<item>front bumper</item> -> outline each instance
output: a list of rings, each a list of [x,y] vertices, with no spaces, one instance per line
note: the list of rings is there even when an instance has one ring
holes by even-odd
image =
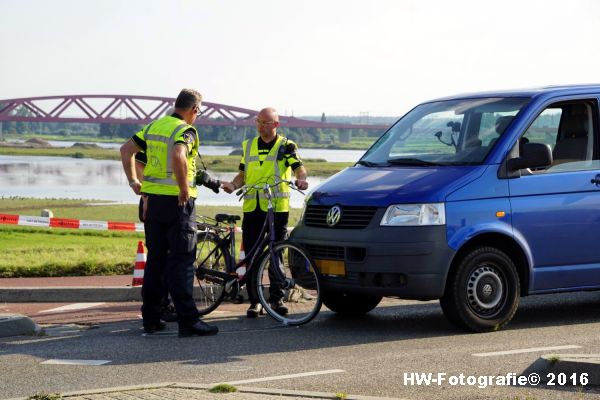
[[[385,210],[378,210],[370,224],[365,229],[337,229],[307,226],[301,223],[290,233],[290,240],[307,249],[313,259],[323,266],[323,287],[328,290],[336,290],[374,295],[424,300],[438,299],[443,295],[448,271],[455,253],[446,243],[446,226],[401,227],[383,227],[378,225]],[[335,262],[342,269],[326,267]]]

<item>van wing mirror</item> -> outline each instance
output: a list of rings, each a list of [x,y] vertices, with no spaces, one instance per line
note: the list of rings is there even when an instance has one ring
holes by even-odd
[[[522,153],[520,157],[515,158],[508,160],[508,169],[514,171],[526,168],[541,168],[549,166],[553,163],[553,158],[551,149],[549,145],[541,143],[525,143],[522,149]]]

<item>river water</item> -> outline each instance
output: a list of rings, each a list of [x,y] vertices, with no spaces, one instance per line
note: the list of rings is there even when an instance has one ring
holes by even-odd
[[[331,162],[340,162],[357,161],[364,154],[365,150],[343,150],[327,149],[305,148],[301,148],[300,153],[301,157],[306,159],[310,158],[317,159],[324,159]],[[201,155],[228,155],[234,150],[242,148],[227,146],[208,146],[200,144],[200,151]],[[107,142],[85,142],[88,143],[94,143],[101,147],[106,148],[118,149],[123,143]],[[55,147],[70,147],[77,142],[71,141],[61,141],[49,140],[48,143]],[[23,142],[23,140],[14,140],[14,142]]]
[[[138,198],[128,186],[120,161],[84,159],[77,159],[65,157],[25,156],[0,156],[0,197],[66,198],[74,199],[106,200],[132,204],[138,202]],[[364,152],[348,150],[333,150],[301,149],[302,158],[322,158],[328,161],[357,161]],[[218,194],[201,186],[196,203],[200,205],[241,205],[236,196],[222,191]],[[222,146],[201,146],[202,154],[211,155],[226,155],[232,151],[234,147]],[[291,207],[302,207],[303,196],[292,190]],[[222,180],[231,180],[236,172],[222,173],[211,172],[212,176]],[[314,189],[324,179],[309,176],[310,189]],[[71,145],[64,142],[50,142],[55,146],[67,147]],[[119,148],[120,144],[100,143],[105,147],[112,145]]]

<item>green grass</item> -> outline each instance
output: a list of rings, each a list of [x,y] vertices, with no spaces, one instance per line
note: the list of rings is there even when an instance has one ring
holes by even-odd
[[[138,240],[144,240],[144,233],[31,227],[0,224],[0,277],[71,276],[130,274],[133,268]],[[9,214],[39,216],[42,209],[51,209],[55,217],[104,221],[137,222],[137,205],[127,205],[117,204],[97,206],[87,206],[88,201],[81,200],[9,198],[0,199],[0,213]],[[217,212],[242,215],[241,204],[239,207],[227,206],[197,206],[197,215],[214,216]],[[294,226],[298,220],[301,209],[290,209],[290,226]],[[240,243],[241,235],[237,234],[236,241]]]
[[[117,160],[120,158],[118,150],[112,149],[97,149],[75,148],[32,148],[18,147],[0,146],[0,155],[21,156],[56,156],[78,158],[108,159]]]
[[[6,139],[17,140],[29,140],[27,139],[37,138],[45,140],[68,141],[85,143],[86,142],[106,143],[110,143],[121,142],[123,143],[127,140],[122,138],[116,137],[112,138],[106,137],[91,136],[90,134],[71,134],[67,136],[58,134],[27,133],[21,134],[6,134],[4,135]]]
[[[137,242],[143,239],[143,233],[76,230],[68,229],[24,227],[18,226],[0,225],[0,252],[3,256],[0,260],[0,277],[70,276],[127,274],[132,272],[135,259]]]

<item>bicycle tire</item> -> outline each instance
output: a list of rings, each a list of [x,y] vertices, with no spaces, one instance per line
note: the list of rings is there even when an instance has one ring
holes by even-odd
[[[259,300],[268,314],[285,325],[302,325],[312,320],[318,313],[322,304],[320,281],[318,271],[305,250],[298,246],[287,241],[283,241],[274,245],[273,249],[276,254],[280,254],[278,265],[285,276],[283,285],[278,283],[272,284],[269,275],[269,271],[272,267],[270,251],[265,251],[257,265],[258,269],[256,286],[258,292]],[[282,300],[280,305],[275,304],[278,300]]]
[[[197,246],[195,269],[195,274],[199,287],[199,296],[196,296],[196,306],[200,315],[204,315],[213,311],[220,305],[224,298],[225,294],[225,280],[217,277],[208,276],[201,271],[201,267],[222,272],[226,272],[231,256],[228,251],[221,245],[219,237],[215,234],[211,232],[206,232],[199,238]],[[211,254],[209,253],[216,248],[215,252]]]

